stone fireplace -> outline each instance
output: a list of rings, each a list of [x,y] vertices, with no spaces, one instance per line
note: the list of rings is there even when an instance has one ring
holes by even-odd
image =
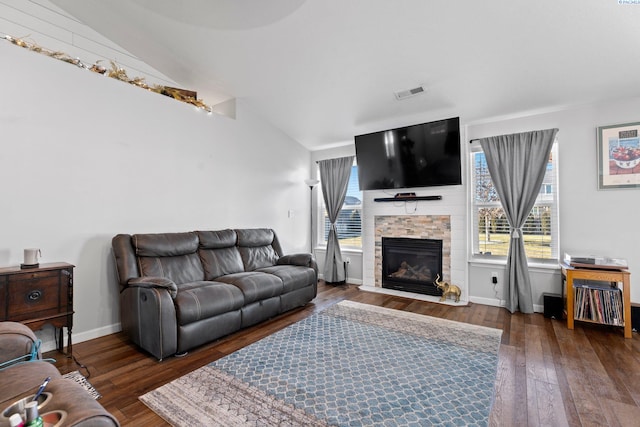
[[[421,255],[411,255],[411,259],[405,262],[413,267],[417,263],[419,269],[440,270],[440,277],[449,282],[451,275],[451,220],[449,215],[381,215],[374,217],[374,237],[375,241],[374,256],[374,267],[375,287],[388,288],[383,282],[383,238],[394,238],[423,240],[433,240],[441,242],[441,264],[439,269],[436,261],[433,265],[433,259],[427,260],[431,267],[419,265],[418,258],[423,258],[424,250],[420,249]],[[422,292],[416,292],[416,290],[402,289],[408,292],[423,293],[430,295],[441,295]],[[411,279],[401,284],[406,287],[406,283],[415,285]],[[429,271],[434,277],[431,281],[435,280],[436,271]],[[387,271],[387,276],[394,273],[394,271]],[[400,250],[400,254],[406,254],[405,250]],[[402,268],[401,262],[397,265],[398,269]]]

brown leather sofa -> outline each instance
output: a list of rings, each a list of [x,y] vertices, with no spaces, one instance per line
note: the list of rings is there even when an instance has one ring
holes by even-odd
[[[9,426],[10,409],[14,403],[26,397],[31,400],[46,377],[51,377],[51,381],[47,385],[43,394],[44,398],[39,406],[39,412],[46,420],[59,419],[60,423],[55,425],[91,427],[110,427],[119,426],[118,421],[99,404],[92,396],[77,383],[69,379],[63,378],[55,366],[48,362],[41,360],[41,355],[38,350],[33,353],[33,346],[37,339],[33,332],[29,328],[22,324],[14,322],[0,322],[0,363],[4,364],[0,372],[0,427]]]
[[[166,357],[186,352],[190,349],[308,303],[317,294],[317,264],[311,254],[284,255],[274,230],[269,229],[224,229],[226,230],[154,234],[119,234],[113,238],[112,245],[120,288],[121,327],[133,342],[160,360]]]

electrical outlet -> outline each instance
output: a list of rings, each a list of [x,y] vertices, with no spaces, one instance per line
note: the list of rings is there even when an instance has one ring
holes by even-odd
[[[493,284],[497,284],[498,282],[497,272],[491,272],[492,282]]]
[[[348,264],[350,263],[350,259],[349,257],[345,257],[344,260],[344,262]]]

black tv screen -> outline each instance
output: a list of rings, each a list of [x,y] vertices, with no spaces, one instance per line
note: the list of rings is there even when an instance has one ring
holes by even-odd
[[[458,117],[449,119],[355,136],[355,143],[359,182],[361,190],[389,189],[454,185],[461,185],[460,131]]]

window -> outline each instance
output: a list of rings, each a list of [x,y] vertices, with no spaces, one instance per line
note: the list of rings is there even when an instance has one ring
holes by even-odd
[[[484,258],[505,258],[508,252],[510,240],[509,226],[488,170],[485,156],[479,144],[475,144],[471,150],[472,204],[473,256]],[[543,182],[535,204],[522,229],[526,253],[529,260],[541,262],[558,260],[558,208],[557,175],[557,142],[552,148]]]
[[[345,200],[336,222],[339,240],[341,248],[356,248],[360,249],[362,246],[362,193],[359,188],[358,173],[357,165],[353,165],[351,169]],[[330,223],[322,196],[320,196],[321,210],[322,213],[321,218],[323,226],[322,242],[326,245],[329,233]]]

